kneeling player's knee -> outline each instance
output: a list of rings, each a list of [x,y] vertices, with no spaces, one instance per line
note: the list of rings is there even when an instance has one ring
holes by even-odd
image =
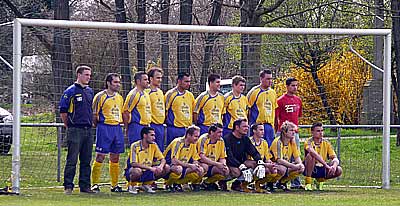
[[[342,169],[339,165],[336,170],[336,175],[337,177],[342,175],[343,170]]]

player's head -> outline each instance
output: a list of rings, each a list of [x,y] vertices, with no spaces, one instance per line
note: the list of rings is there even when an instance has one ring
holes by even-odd
[[[116,73],[111,73],[107,74],[107,75],[105,79],[106,87],[106,89],[112,90],[110,91],[114,92],[118,92],[120,88],[121,84],[120,79],[120,75]]]
[[[143,127],[140,134],[141,134],[141,139],[147,143],[149,144],[154,143],[155,139],[155,130],[151,127],[146,127],[148,126],[144,127]]]
[[[208,134],[210,138],[216,139],[221,137],[222,135],[223,129],[223,125],[219,123],[215,123],[211,125],[208,130]]]
[[[260,71],[259,75],[260,79],[260,83],[262,87],[271,87],[272,85],[273,80],[272,71],[268,69],[266,69],[261,71]]]
[[[298,87],[298,81],[297,79],[293,77],[290,77],[286,79],[286,81],[287,93],[293,95],[297,93]]]
[[[242,136],[247,135],[249,127],[248,122],[246,119],[240,118],[236,120],[235,120],[233,124],[233,132],[234,132]]]
[[[311,133],[313,138],[322,138],[324,134],[323,124],[320,122],[314,122],[311,127]]]
[[[251,127],[251,129],[253,133],[253,137],[258,138],[262,138],[264,135],[264,128],[263,124],[259,123],[254,123]]]
[[[161,85],[163,74],[162,69],[158,67],[154,67],[154,66],[150,68],[147,73],[150,81],[150,84],[156,87],[160,87]]]
[[[189,143],[193,144],[196,143],[200,135],[200,128],[194,125],[188,127],[185,133],[185,138],[188,139]]]
[[[236,92],[241,93],[245,90],[246,84],[246,79],[243,77],[239,75],[237,75],[232,78],[232,89]]]
[[[190,88],[190,80],[191,82],[190,74],[186,72],[181,72],[183,73],[179,73],[177,79],[177,84],[179,88],[180,86],[180,89],[187,90]]]
[[[78,83],[84,85],[88,85],[91,77],[91,68],[89,66],[83,65],[79,65],[81,66],[77,66],[76,70],[77,80]]]
[[[212,74],[208,75],[208,81],[209,87],[211,91],[219,91],[220,89],[221,78],[220,75],[216,74]]]
[[[281,126],[281,137],[287,138],[291,140],[293,139],[297,129],[297,126],[293,123],[289,121],[286,120]]]
[[[137,72],[136,72],[134,76],[134,80],[137,87],[139,87],[143,89],[148,88],[149,84],[149,80],[147,74],[145,72],[141,71]]]

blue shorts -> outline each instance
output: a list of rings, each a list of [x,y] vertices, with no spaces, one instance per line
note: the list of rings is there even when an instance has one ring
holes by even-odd
[[[100,122],[97,126],[96,131],[96,146],[95,151],[99,153],[107,154],[109,153],[113,153],[117,154],[124,153],[125,149],[124,148],[124,137],[122,129],[120,125],[109,125],[101,123]]]
[[[267,124],[263,124],[264,126],[264,139],[267,141],[268,145],[272,145],[272,143],[275,137],[274,132],[274,130],[271,124],[265,123]]]
[[[168,146],[175,138],[179,137],[183,137],[185,134],[186,129],[183,127],[167,126],[167,140],[166,145]]]
[[[315,165],[311,175],[312,178],[326,178],[326,171],[325,167],[316,166]],[[304,176],[306,176],[305,170],[303,173]]]
[[[209,126],[207,126],[199,124],[200,125],[196,125],[200,128],[200,135],[207,133],[208,133]]]
[[[153,122],[150,126],[155,129],[155,141],[162,153],[164,150],[165,146],[164,142],[165,138],[164,137],[165,133],[164,135],[165,131],[164,126],[163,124],[153,124]]]
[[[153,172],[149,170],[144,170],[142,174],[137,182],[144,182],[153,181],[155,180],[155,176]],[[130,174],[129,172],[130,168],[126,168],[125,170],[125,174],[124,175],[127,181],[129,182],[130,180]]]
[[[129,143],[130,145],[135,142],[139,140],[141,140],[141,130],[147,125],[142,125],[138,123],[134,122],[131,122],[128,126],[128,135]]]
[[[227,136],[226,135],[231,133],[233,131],[231,129],[227,128],[223,128],[223,137]]]

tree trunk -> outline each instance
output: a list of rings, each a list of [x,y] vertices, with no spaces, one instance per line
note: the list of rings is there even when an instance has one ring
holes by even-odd
[[[396,66],[392,68],[394,69],[391,71],[396,73],[396,79],[397,84],[394,84],[393,87],[395,87],[395,94],[397,98],[397,114],[396,112],[397,119],[400,119],[400,90],[399,92],[400,87],[400,83],[399,79],[400,75],[400,71],[399,67],[400,63],[400,17],[399,19],[400,11],[400,2],[397,0],[392,0],[391,2],[392,18],[392,30],[394,45],[394,61]],[[400,146],[400,129],[397,129],[397,133],[396,144],[398,146]]]
[[[328,116],[331,125],[336,125],[336,120],[332,112],[332,110],[328,103],[325,88],[324,86],[319,79],[316,68],[312,68],[311,71],[312,69],[311,73],[314,81],[317,87],[319,94],[318,94],[320,97],[324,108]]]
[[[130,91],[131,87],[131,73],[130,71],[129,52],[128,37],[127,30],[118,30],[118,58],[119,56],[118,61],[121,73],[122,79],[122,85],[123,89],[122,93],[124,96]],[[126,14],[124,4],[124,0],[115,0],[116,10],[115,19],[116,17],[116,22],[121,23],[126,23]]]
[[[187,32],[179,32],[178,35],[177,49],[178,55],[178,72],[185,72],[190,73],[191,62],[190,53],[191,47],[190,49],[191,39],[191,33]],[[180,24],[183,25],[191,25],[192,23],[192,12],[193,0],[180,0]]]
[[[138,66],[137,64],[138,71],[145,71],[146,64],[145,51],[145,31],[137,31],[137,60]],[[143,25],[146,21],[146,1],[144,0],[137,0],[136,6],[136,10],[138,17],[137,22],[139,23],[143,23]]]
[[[218,38],[219,34],[213,33],[208,33],[205,42],[204,54],[202,67],[202,71],[200,79],[200,91],[204,91],[206,87],[205,86],[207,82],[207,75],[209,72],[210,64],[212,61],[213,51],[213,47],[216,39]],[[218,25],[218,21],[221,15],[221,11],[223,0],[217,0],[213,1],[213,7],[211,16],[209,21],[208,26],[214,26]]]
[[[161,67],[163,71],[163,77],[162,86],[161,86],[163,91],[167,91],[169,87],[169,33],[167,32],[161,32]],[[169,8],[170,0],[163,0],[161,4],[161,24],[168,24],[169,22]]]

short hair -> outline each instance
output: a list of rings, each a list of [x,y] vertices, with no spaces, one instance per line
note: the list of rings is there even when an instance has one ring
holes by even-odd
[[[140,133],[141,137],[141,139],[143,139],[145,134],[149,134],[151,131],[155,131],[155,129],[151,127],[147,126],[146,126],[142,128]]]
[[[280,129],[282,129],[280,130],[286,134],[288,131],[290,127],[296,128],[297,126],[293,123],[287,120],[283,122]]]
[[[257,130],[258,126],[263,125],[260,123],[255,123],[251,125],[251,129],[252,131]]]
[[[80,65],[76,67],[76,74],[79,74],[77,73],[81,74],[86,70],[92,71],[90,70],[92,69],[88,66],[84,65]]]
[[[106,86],[105,84],[106,90],[108,87],[107,82],[109,82],[111,84],[114,77],[116,77],[120,78],[120,75],[116,73],[109,73],[106,75],[105,82]]]
[[[216,74],[212,74],[208,75],[208,84],[210,84],[212,82],[216,81],[217,79],[221,79],[220,75]]]
[[[208,129],[208,134],[210,134],[212,132],[216,132],[218,128],[223,129],[223,125],[219,123],[215,123],[211,125]]]
[[[161,68],[157,67],[152,67],[147,71],[147,75],[150,77],[148,78],[153,77],[154,77],[155,73],[158,72],[162,74],[163,72]]]
[[[134,76],[134,78],[135,84],[139,79],[140,81],[143,75],[148,75],[143,71],[138,71],[140,72],[136,72]]]
[[[181,80],[185,77],[190,77],[190,74],[186,72],[180,72],[178,75],[177,80]]]
[[[246,83],[246,79],[243,77],[239,75],[237,75],[233,77],[232,80],[232,85],[237,85],[241,82]]]
[[[247,122],[247,119],[241,118],[238,119],[233,122],[233,130],[231,131],[235,131],[237,125],[238,126],[240,127],[240,124],[245,121]]]
[[[286,85],[288,86],[293,82],[299,81],[297,79],[293,77],[290,77],[286,79]]]
[[[200,131],[200,128],[198,126],[192,125],[193,126],[189,126],[186,131],[185,134],[185,136],[189,135],[193,135],[196,130],[199,131]]]
[[[264,78],[266,74],[272,74],[272,71],[268,69],[266,69],[261,71],[260,70],[259,76],[260,78]]]
[[[320,122],[314,122],[311,127],[311,131],[312,131],[317,127],[321,127],[324,125]]]

